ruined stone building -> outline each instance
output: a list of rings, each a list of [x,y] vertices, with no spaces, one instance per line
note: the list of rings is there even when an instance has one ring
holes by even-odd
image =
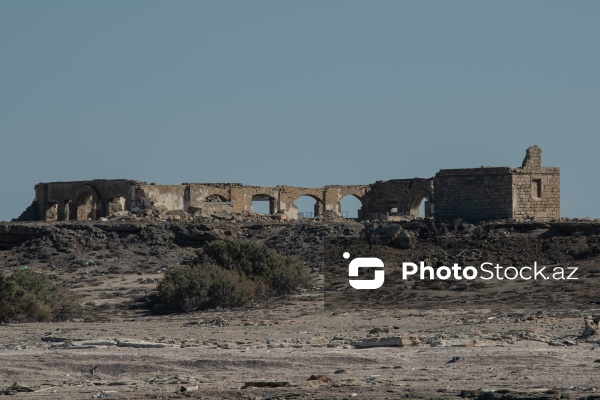
[[[254,201],[268,201],[269,213],[280,219],[298,219],[298,209],[294,203],[300,196],[310,196],[315,200],[314,216],[341,213],[340,200],[346,196],[355,196],[361,203],[357,218],[365,220],[388,220],[419,217],[419,206],[425,201],[425,217],[433,217],[438,220],[452,220],[458,218],[469,221],[500,219],[524,220],[529,218],[548,220],[560,217],[560,168],[541,166],[541,148],[534,146],[527,149],[521,168],[497,167],[440,170],[433,178],[396,179],[363,185],[332,185],[319,188],[306,188],[287,186],[262,187],[231,183],[186,183],[179,185],[158,185],[125,179],[40,183],[35,186],[35,198],[31,206],[21,215],[20,220],[64,221],[69,220],[94,220],[122,211],[139,212],[145,210],[154,210],[162,214],[177,211],[196,216],[252,213]]]
[[[435,217],[445,221],[460,218],[467,220],[481,220],[508,219],[521,220],[532,218],[539,220],[552,220],[560,217],[560,169],[555,167],[541,167],[541,149],[536,146],[526,149],[526,155],[520,168],[494,167],[440,170],[434,177],[435,197]]]

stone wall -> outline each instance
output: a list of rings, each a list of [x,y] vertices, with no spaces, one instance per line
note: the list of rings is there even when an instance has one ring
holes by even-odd
[[[460,169],[440,170],[434,178],[435,196],[435,218],[439,220],[447,220],[462,219],[468,221],[473,221],[497,219],[512,219],[512,175],[509,167],[500,167],[498,168]]]
[[[36,220],[78,220],[96,219],[110,213],[109,209],[117,203],[122,204],[124,208],[129,209],[135,206],[132,202],[131,189],[137,182],[123,179],[107,180],[97,179],[99,180],[85,181],[61,182],[41,183],[35,186],[34,216]]]
[[[507,167],[439,170],[434,179],[435,195],[435,219],[442,220],[462,219],[469,221],[475,221],[499,219],[513,219],[518,221],[527,219],[546,220],[560,218],[560,169],[553,167],[541,167],[541,148],[534,146],[527,149],[524,161],[520,168],[511,168]]]
[[[541,164],[541,156],[542,152],[539,147],[535,146],[528,149],[521,168],[512,169],[513,204],[513,214],[512,218],[519,220],[534,218],[540,220],[548,220],[560,217],[560,173],[559,168],[553,167],[543,167]]]
[[[185,185],[158,185],[139,183],[136,185],[135,198],[131,200],[139,208],[144,209],[153,208],[162,213],[173,210],[178,210],[187,211],[189,206],[186,201],[188,189]]]
[[[394,217],[410,217],[415,218],[419,217],[419,208],[422,201],[426,199],[425,215],[420,217],[428,217],[432,216],[434,197],[433,179],[413,178],[415,179],[400,179],[385,181],[379,181],[371,185],[367,196],[365,196],[366,204],[364,205],[365,211],[365,218],[373,220],[380,219],[394,219]]]
[[[308,196],[315,200],[314,215],[319,216],[328,210],[340,214],[340,200],[347,195],[353,195],[362,202],[369,189],[370,185],[334,185],[321,188],[307,188],[282,185],[273,187],[266,187],[235,184],[189,184],[189,212],[199,212],[203,215],[210,215],[216,212],[225,213],[248,213],[252,212],[253,201],[268,201],[270,214],[282,214],[289,219],[296,219],[298,215],[298,210],[294,203],[299,197]]]
[[[206,216],[239,213],[252,213],[253,201],[268,201],[270,214],[275,214],[281,219],[298,219],[298,209],[294,203],[299,197],[308,196],[315,200],[313,216],[325,214],[341,214],[341,200],[346,196],[354,196],[362,203],[358,213],[359,219],[384,220],[419,217],[419,206],[425,199],[425,216],[443,220],[462,219],[472,221],[495,219],[512,219],[521,220],[531,218],[547,220],[560,217],[560,172],[558,168],[541,166],[541,149],[535,146],[528,149],[521,168],[497,167],[440,170],[433,179],[396,179],[365,185],[331,185],[319,188],[310,188],[281,185],[270,187],[253,186],[236,183],[186,183],[179,185],[158,185],[123,179],[41,183],[35,186],[35,201],[21,216],[21,220],[83,220],[96,219],[124,211],[137,212],[150,209],[155,214],[162,215],[171,211],[196,216]]]

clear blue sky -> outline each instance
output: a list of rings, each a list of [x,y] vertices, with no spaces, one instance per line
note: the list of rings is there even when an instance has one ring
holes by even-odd
[[[0,221],[17,217],[34,197],[33,187],[37,182],[102,178],[127,178],[159,183],[204,182],[240,182],[245,184],[315,186],[362,183],[398,178],[431,177],[441,168],[492,166],[520,166],[526,147],[541,145],[544,165],[561,167],[562,215],[600,217],[600,134],[600,1],[305,1],[4,1],[0,2]]]

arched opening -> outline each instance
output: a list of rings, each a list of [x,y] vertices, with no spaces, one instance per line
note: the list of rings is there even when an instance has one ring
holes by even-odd
[[[96,209],[95,199],[93,194],[86,192],[82,192],[79,196],[76,203],[76,220],[86,220],[95,219]]]
[[[430,211],[431,207],[430,202],[430,198],[428,193],[420,193],[415,196],[410,204],[410,216],[413,218],[425,218],[433,216]]]
[[[426,216],[426,209],[427,199],[425,198],[423,198],[419,206],[418,213],[418,217],[421,218],[425,218]]]
[[[252,196],[252,212],[262,214],[273,214],[275,211],[275,200],[273,197],[266,194],[257,194]]]
[[[58,220],[58,207],[57,203],[53,202],[49,202],[46,206],[46,221],[54,221]]]
[[[114,213],[120,212],[125,210],[126,199],[123,197],[116,197],[108,199],[108,205],[107,203],[108,209],[108,215],[110,215]]]
[[[310,195],[303,195],[294,201],[293,205],[297,208],[298,217],[299,219],[306,218],[313,218],[317,216],[322,214],[323,208],[323,203],[318,199]]]
[[[207,196],[205,200],[205,202],[226,202],[228,201],[225,197],[218,194],[212,194],[208,196]]]
[[[350,194],[343,197],[340,201],[340,215],[344,218],[348,218],[357,219],[359,216],[359,211],[362,207],[362,203],[360,199],[356,196],[352,194]]]

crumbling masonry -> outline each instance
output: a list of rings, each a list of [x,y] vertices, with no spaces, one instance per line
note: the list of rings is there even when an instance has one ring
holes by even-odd
[[[315,200],[314,215],[341,215],[340,200],[346,196],[355,196],[361,203],[357,218],[365,220],[388,220],[419,217],[419,206],[425,201],[425,217],[433,217],[438,220],[453,220],[458,218],[468,221],[499,219],[523,220],[527,219],[550,220],[560,217],[560,168],[541,166],[541,148],[535,146],[528,148],[521,168],[491,167],[440,170],[432,179],[415,178],[380,181],[365,185],[333,185],[320,188],[304,188],[288,186],[263,187],[229,183],[186,183],[179,185],[157,185],[126,179],[42,183],[35,185],[35,200],[19,219],[54,221],[99,219],[124,211],[136,213],[151,209],[161,214],[172,212],[184,212],[192,216],[203,216],[251,213],[253,201],[268,201],[270,214],[279,219],[298,219],[298,209],[294,203],[300,196],[310,196]]]

